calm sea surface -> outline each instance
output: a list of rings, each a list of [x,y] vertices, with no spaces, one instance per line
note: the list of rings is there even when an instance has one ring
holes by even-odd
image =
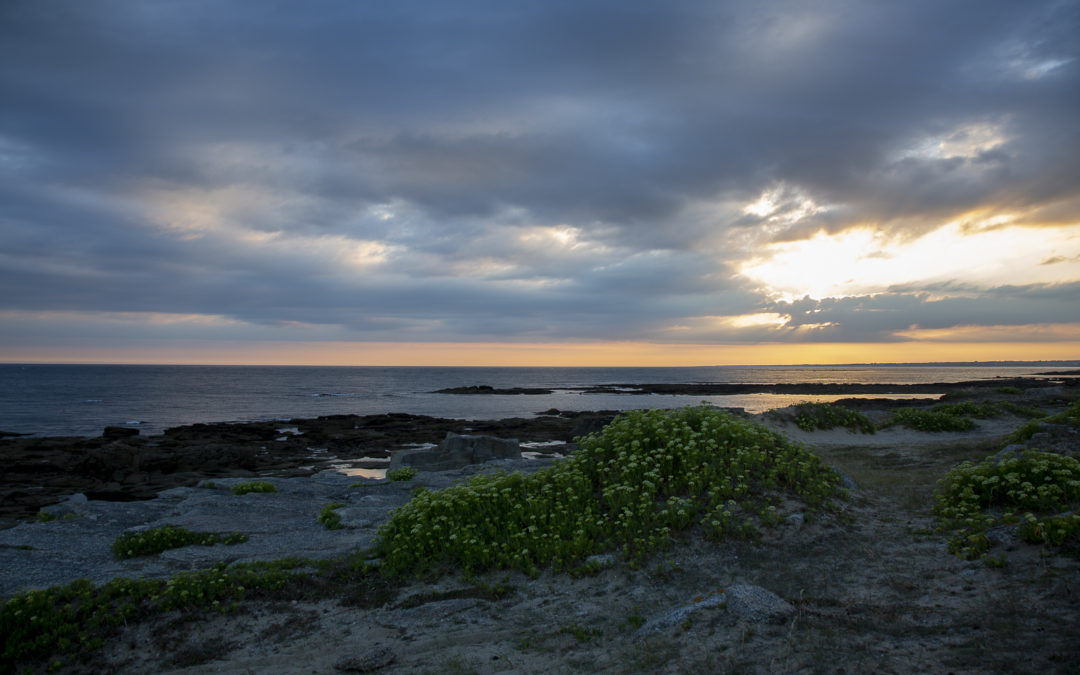
[[[1043,363],[1020,366],[969,365],[795,366],[660,368],[270,367],[226,366],[24,365],[0,363],[0,430],[41,435],[99,435],[105,425],[135,425],[145,434],[157,433],[168,427],[199,422],[241,421],[300,418],[343,413],[369,414],[399,412],[470,419],[528,416],[548,409],[585,410],[680,407],[705,402],[757,412],[806,400],[835,400],[838,396],[759,394],[703,397],[699,396],[586,394],[558,389],[562,388],[615,383],[788,383],[813,382],[898,383],[948,382],[1028,375],[1056,368]],[[433,394],[434,389],[473,385],[539,387],[556,389],[551,395],[491,396]]]

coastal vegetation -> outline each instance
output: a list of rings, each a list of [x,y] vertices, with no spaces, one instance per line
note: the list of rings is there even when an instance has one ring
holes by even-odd
[[[272,493],[276,492],[276,488],[273,483],[266,481],[248,481],[234,484],[230,490],[236,495],[242,495],[250,493]]]
[[[416,468],[409,466],[403,466],[387,471],[386,478],[392,481],[407,481],[412,479],[418,473]]]
[[[578,577],[602,571],[593,554],[613,551],[635,569],[653,553],[698,535],[713,541],[728,538],[753,541],[782,524],[791,513],[827,507],[838,493],[839,475],[802,447],[749,420],[707,407],[626,413],[599,432],[580,439],[578,451],[537,474],[488,474],[440,491],[422,489],[383,526],[375,548],[332,560],[287,559],[269,563],[234,564],[178,574],[167,580],[118,579],[96,587],[88,581],[18,594],[0,603],[0,673],[14,672],[17,665],[29,663],[40,669],[80,668],[126,624],[173,612],[185,621],[244,611],[246,601],[312,600],[330,598],[365,607],[385,605],[411,578],[463,571],[466,577],[491,569],[517,569],[532,575],[547,567]],[[926,514],[930,486],[942,473],[932,512],[951,552],[965,558],[984,557],[988,566],[1005,565],[1005,558],[985,555],[1004,530],[1023,541],[1076,555],[1080,552],[1080,463],[1073,457],[1030,449],[945,468],[957,459],[927,468],[916,509]],[[126,535],[113,544],[116,556],[145,555],[192,544],[237,543],[243,535],[190,533],[180,528],[159,528]],[[411,599],[400,607],[448,598],[503,598],[515,591],[504,583],[490,589],[478,581],[468,589],[437,590]],[[963,419],[989,414],[992,409],[1019,415],[1004,403],[950,403],[927,411]],[[1027,439],[1047,425],[1080,426],[1080,401],[1065,410],[1046,416],[1020,427]],[[601,633],[591,623],[565,621],[554,629],[583,645]],[[340,527],[339,503],[327,504],[316,518],[328,528]],[[891,476],[898,492],[911,493],[911,472]],[[635,605],[625,622],[637,629],[645,620]],[[660,578],[680,573],[660,562],[653,576]],[[219,538],[215,541],[185,539],[189,536]]]
[[[997,528],[1014,528],[1017,535],[1026,542],[1058,547],[1075,555],[1080,555],[1080,462],[1068,452],[1049,452],[1031,448],[1011,452],[1010,447],[1026,444],[1041,430],[1062,426],[1075,432],[1080,429],[1080,401],[1073,401],[1066,409],[1051,415],[1036,409],[1032,419],[1015,430],[1006,438],[1003,451],[978,463],[964,462],[951,469],[939,483],[933,510],[942,531],[950,534],[949,550],[963,557],[976,558],[984,555],[992,544],[988,532]]]
[[[333,561],[313,561],[291,558],[270,562],[218,564],[207,570],[180,573],[168,579],[117,579],[97,587],[87,580],[79,580],[67,585],[21,593],[5,601],[0,608],[0,673],[14,672],[14,664],[22,659],[47,656],[49,671],[74,664],[89,657],[126,623],[158,613],[174,611],[193,619],[206,612],[236,613],[241,599],[263,597],[285,600],[301,597],[340,597],[344,593],[356,604],[381,604],[396,593],[396,589],[371,571],[355,556]]]
[[[225,534],[196,532],[180,527],[166,525],[160,527],[139,531],[125,533],[115,540],[111,547],[114,554],[118,559],[123,559],[156,554],[167,550],[195,545],[204,546],[211,546],[216,544],[233,545],[247,541],[248,537],[242,533]]]
[[[950,534],[948,545],[949,551],[966,558],[974,558],[984,555],[990,546],[987,530],[1004,525],[1018,525],[1018,533],[1025,541],[1056,546],[1076,545],[1080,531],[1080,463],[1074,458],[1053,453],[1028,450],[1016,456],[999,460],[993,457],[978,463],[964,462],[950,470],[941,481],[933,509],[942,531]]]
[[[327,528],[333,530],[342,528],[341,521],[341,517],[335,510],[346,505],[338,502],[334,502],[322,507],[316,519]]]
[[[928,409],[912,408],[901,408],[881,427],[884,428],[897,425],[922,432],[961,432],[973,429],[975,424],[972,418],[987,419],[999,416],[1002,412],[996,405],[990,402],[975,403],[969,401],[956,403],[939,403]]]
[[[797,426],[804,431],[827,430],[837,427],[843,427],[855,432],[870,434],[876,433],[876,425],[865,415],[847,408],[829,403],[804,402],[795,406],[795,415],[794,420]]]
[[[696,526],[710,539],[730,537],[753,538],[782,522],[785,515],[776,508],[787,499],[796,499],[810,507],[819,506],[836,493],[841,478],[802,447],[756,423],[704,405],[675,411],[652,410],[624,413],[598,433],[581,438],[577,452],[549,468],[530,475],[508,474],[481,475],[441,491],[420,490],[384,524],[372,554],[381,558],[384,574],[427,573],[458,567],[468,573],[495,568],[514,568],[535,575],[544,565],[567,570],[579,565],[591,554],[615,550],[633,565],[640,564],[647,554],[670,545],[680,532]]]

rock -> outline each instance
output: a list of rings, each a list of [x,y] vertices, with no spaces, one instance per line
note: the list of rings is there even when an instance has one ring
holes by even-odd
[[[987,529],[984,533],[988,541],[993,545],[1002,545],[1007,547],[1015,545],[1021,541],[1018,533],[1018,529],[1016,525],[1001,525]]]
[[[601,569],[606,569],[613,566],[618,558],[613,554],[595,554],[587,557],[585,561],[585,565],[594,565]]]
[[[589,417],[583,417],[578,419],[571,431],[571,438],[583,437],[593,433],[598,433],[612,421],[613,417],[603,416],[591,416]]]
[[[994,458],[995,463],[999,464],[1016,456],[1024,450],[1025,446],[1022,444],[1015,444],[1015,443],[1006,446],[995,454],[993,460]]]
[[[667,611],[650,619],[635,632],[633,638],[638,639],[643,639],[654,633],[682,624],[694,613],[703,609],[723,606],[726,601],[726,593],[722,590],[717,590],[694,598],[690,604],[681,606]]]
[[[103,431],[102,437],[112,439],[138,436],[140,432],[138,429],[128,427],[106,426]]]
[[[552,390],[544,388],[529,388],[517,387],[497,389],[488,385],[476,385],[472,386],[468,386],[447,388],[438,390],[432,393],[445,394],[456,394],[475,395],[479,394],[500,395],[548,395],[552,393]]]
[[[857,483],[846,473],[840,469],[834,466],[835,467],[830,467],[837,473],[838,473],[841,479],[841,486],[845,489],[852,491],[855,491],[859,489]]]
[[[796,531],[800,530],[805,522],[805,518],[803,513],[794,513],[787,516],[784,520],[784,525]]]
[[[4,452],[4,470],[0,472],[0,525],[5,518],[33,519],[41,508],[75,493],[84,493],[91,498],[141,498],[178,486],[195,486],[199,480],[255,476],[305,476],[356,458],[389,458],[393,451],[424,443],[430,448],[450,431],[532,441],[566,441],[578,417],[599,413],[563,413],[557,416],[487,420],[461,420],[395,413],[374,415],[335,415],[309,419],[294,419],[286,423],[298,433],[282,435],[282,421],[200,424],[169,428],[162,434],[109,437],[19,437],[8,435],[0,439]],[[116,427],[125,435],[137,431],[129,427]],[[318,454],[308,449],[317,447],[327,450]]]
[[[726,589],[727,610],[739,619],[750,622],[759,622],[782,623],[795,611],[794,607],[771,591],[758,586],[748,585],[736,585]]]
[[[439,451],[455,454],[467,455],[474,461],[471,463],[479,463],[493,459],[511,459],[520,458],[520,446],[517,439],[504,439],[491,436],[469,435],[463,435],[449,432],[439,446]]]
[[[396,656],[393,651],[385,647],[375,647],[357,655],[341,660],[334,664],[335,669],[346,672],[372,672],[394,663]]]
[[[427,471],[439,471],[455,469],[496,459],[516,459],[521,457],[520,445],[517,439],[505,439],[492,436],[455,434],[449,431],[446,437],[435,450],[419,449],[398,451],[393,455],[390,465],[390,471],[403,466],[408,466]]]

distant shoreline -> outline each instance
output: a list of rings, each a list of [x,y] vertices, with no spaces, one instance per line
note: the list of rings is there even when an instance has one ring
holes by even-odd
[[[1043,367],[1080,368],[1080,360],[1040,360],[1026,361],[1004,360],[997,361],[883,362],[819,363],[763,364],[703,364],[688,366],[645,366],[635,365],[613,366],[494,366],[379,364],[346,364],[336,365],[314,364],[241,364],[130,362],[0,361],[0,366],[96,367],[107,366],[132,367],[224,368],[300,368],[323,369],[351,368],[364,369],[458,369],[462,370],[495,368],[512,370],[553,369],[650,369],[745,368],[779,369],[788,368],[840,368],[859,367],[872,368],[893,367],[964,368]]]
[[[935,394],[973,388],[1013,386],[1023,389],[1062,383],[1060,381],[1031,377],[1018,377],[943,383],[893,384],[883,383],[630,383],[576,387],[566,387],[557,389],[590,394],[649,395],[731,395],[761,393],[821,395],[826,394]],[[461,395],[547,395],[555,392],[557,388],[497,388],[484,385],[472,385],[437,390],[431,393]],[[1037,374],[1043,376],[1080,376],[1080,370]]]

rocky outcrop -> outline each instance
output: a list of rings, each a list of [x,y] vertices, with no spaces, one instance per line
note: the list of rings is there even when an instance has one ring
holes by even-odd
[[[469,386],[447,388],[438,390],[432,393],[448,394],[471,395],[481,395],[485,394],[498,395],[550,395],[554,390],[543,388],[528,388],[518,387],[497,389],[488,385],[475,385]]]
[[[415,488],[443,489],[478,471],[500,470],[529,472],[548,466],[551,462],[520,459],[494,461],[462,471],[426,472],[409,481],[362,481],[335,471],[324,471],[309,477],[260,478],[275,485],[275,492],[235,495],[229,487],[245,479],[229,478],[203,482],[197,487],[179,487],[163,491],[151,500],[132,502],[94,500],[80,493],[42,510],[46,518],[0,531],[0,599],[22,590],[67,584],[78,578],[87,578],[99,585],[115,577],[163,578],[184,570],[203,569],[220,562],[276,560],[292,556],[313,559],[335,558],[372,545],[378,526],[385,522],[393,510],[408,502]],[[167,525],[182,527],[197,532],[244,533],[249,539],[237,545],[191,546],[164,551],[160,554],[120,560],[115,558],[109,546],[122,534]],[[338,502],[341,528],[329,529],[317,520],[321,508]]]
[[[437,444],[448,432],[520,439],[524,442],[569,441],[580,423],[603,426],[615,413],[554,412],[540,417],[493,420],[460,420],[406,414],[356,415],[335,415],[284,422],[261,422],[196,424],[168,429],[161,435],[130,435],[135,429],[107,433],[97,438],[67,437],[17,437],[11,433],[0,436],[0,458],[5,468],[0,474],[0,527],[13,525],[15,520],[32,517],[44,506],[54,504],[71,494],[82,493],[91,498],[119,501],[149,499],[169,488],[195,485],[200,479],[259,476],[306,476],[360,458],[389,458],[392,452],[415,444]],[[512,451],[491,456],[516,456]],[[480,454],[467,461],[484,461]]]
[[[440,471],[460,468],[474,464],[479,464],[496,459],[517,459],[521,457],[520,445],[517,439],[509,439],[483,435],[457,434],[450,432],[436,449],[408,449],[395,452],[391,460],[390,470],[405,466],[428,471]]]

